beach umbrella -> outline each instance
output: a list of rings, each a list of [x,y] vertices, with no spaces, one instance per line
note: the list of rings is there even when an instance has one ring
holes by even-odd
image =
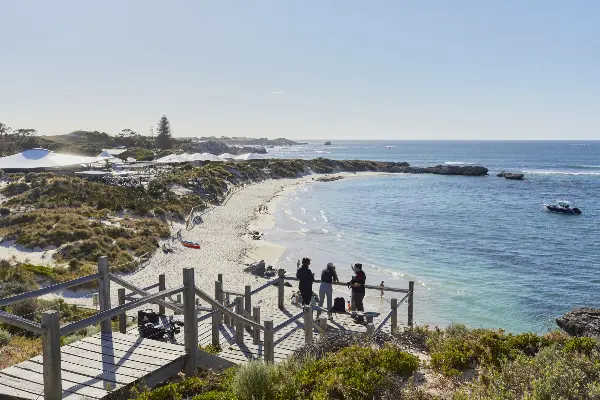
[[[255,153],[249,153],[241,155],[235,157],[235,160],[241,161],[256,160],[263,160],[268,158],[264,155]]]
[[[26,169],[49,168],[54,168],[86,164],[91,164],[98,161],[98,157],[89,157],[55,153],[47,149],[35,148],[34,149],[26,150],[20,153],[0,158],[0,169]]]

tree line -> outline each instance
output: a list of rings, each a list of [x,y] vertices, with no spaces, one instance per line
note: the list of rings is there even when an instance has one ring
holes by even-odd
[[[157,126],[157,133],[156,137],[142,135],[128,128],[122,130],[114,136],[104,132],[92,131],[76,131],[72,132],[68,135],[80,141],[87,142],[94,149],[93,145],[104,145],[112,144],[120,146],[133,147],[138,147],[148,149],[156,148],[162,150],[171,149],[174,143],[170,123],[166,115],[163,115],[160,119]],[[52,150],[56,141],[51,137],[39,135],[37,129],[27,128],[12,129],[7,123],[0,122],[0,155],[4,156],[17,153],[30,148],[39,147],[46,147]]]

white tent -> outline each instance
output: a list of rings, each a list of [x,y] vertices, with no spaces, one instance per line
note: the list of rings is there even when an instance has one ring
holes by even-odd
[[[55,153],[49,150],[38,148],[27,150],[20,153],[0,158],[0,169],[27,169],[50,168],[55,168],[78,165],[85,164],[90,164],[98,161],[98,157],[91,157],[71,155]]]
[[[154,161],[157,163],[168,164],[189,162],[190,160],[186,157],[182,157],[181,155],[171,154],[156,160]]]
[[[126,161],[130,163],[135,162],[136,162],[136,159],[131,157],[127,157]]]
[[[235,159],[236,156],[230,153],[224,153],[218,156],[218,157],[224,160],[231,160]]]
[[[262,160],[267,158],[267,157],[261,154],[253,153],[248,153],[246,154],[240,155],[235,157],[235,160],[238,161],[259,160]]]
[[[115,157],[108,152],[109,151],[104,150],[99,156],[98,154],[98,158],[113,158]]]
[[[223,159],[215,155],[208,153],[195,153],[190,156],[190,160],[193,161],[206,161],[219,162],[223,162]]]

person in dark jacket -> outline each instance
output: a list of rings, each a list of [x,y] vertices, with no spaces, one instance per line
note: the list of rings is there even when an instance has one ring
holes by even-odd
[[[327,296],[327,310],[330,310],[332,308],[333,296],[333,283],[339,282],[334,264],[330,262],[322,272],[321,275],[321,284],[319,290],[319,301],[318,306],[322,308],[324,301],[324,297]],[[320,317],[320,309],[317,313],[317,318]],[[332,313],[328,313],[330,317]]]
[[[296,276],[299,280],[299,290],[301,294],[302,300],[303,305],[309,305],[311,300],[313,291],[312,290],[312,285],[314,281],[314,275],[309,268],[310,262],[310,258],[303,258],[301,267],[297,271],[297,276]]]
[[[352,290],[352,294],[354,302],[355,310],[364,312],[364,306],[363,302],[365,295],[365,290],[366,274],[362,270],[362,264],[357,263],[352,266],[352,268],[355,274],[351,280],[348,285]]]

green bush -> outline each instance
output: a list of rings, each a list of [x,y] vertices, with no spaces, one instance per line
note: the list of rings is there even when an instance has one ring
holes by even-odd
[[[513,360],[504,362],[500,368],[487,368],[483,370],[477,382],[462,390],[455,396],[456,400],[470,399],[493,400],[525,399],[536,400],[557,399],[572,400],[600,398],[600,358],[597,352],[593,351],[588,355],[577,352],[568,352],[556,344],[541,350],[533,357],[519,355]]]
[[[583,353],[589,355],[591,354],[593,350],[598,348],[598,343],[595,339],[588,337],[573,337],[564,343],[564,348],[565,352],[576,352]]]
[[[274,366],[259,360],[253,360],[245,364],[241,365],[234,377],[231,385],[232,391],[239,400],[269,399],[273,397],[273,384]]]
[[[0,346],[4,346],[7,345],[12,337],[11,333],[6,330],[0,328]]]

